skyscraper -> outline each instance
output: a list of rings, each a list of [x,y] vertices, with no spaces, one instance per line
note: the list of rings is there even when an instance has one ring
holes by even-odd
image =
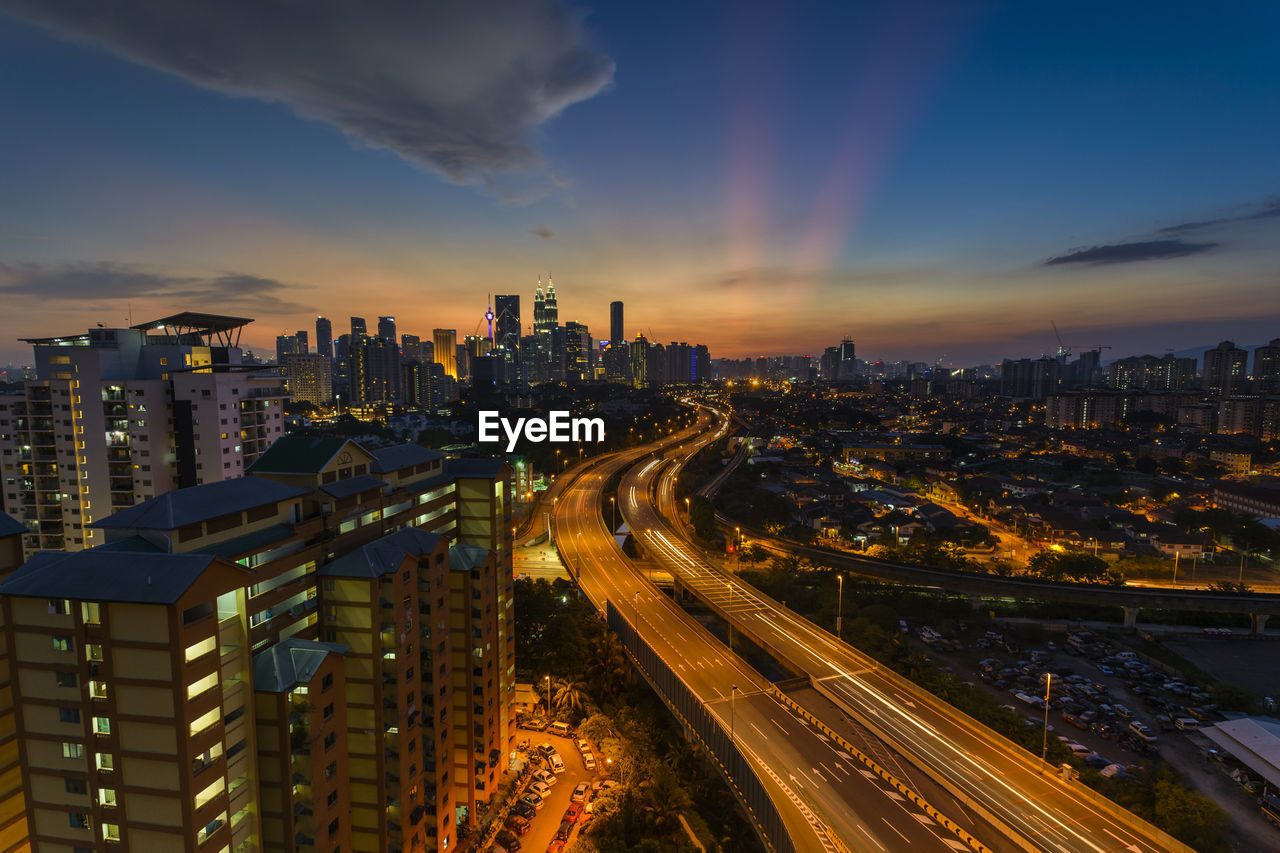
[[[520,344],[521,332],[520,299],[518,295],[495,295],[496,330],[495,335],[495,346],[510,354],[511,362],[520,363]]]
[[[536,289],[534,298],[533,321],[533,330],[535,334],[541,334],[546,331],[545,312],[545,296],[543,291],[541,279],[539,278]]]
[[[381,336],[366,337],[352,343],[350,348],[348,381],[351,405],[371,405],[388,404],[399,401],[401,376],[399,351],[395,341]]]
[[[365,318],[353,316],[350,319],[350,333],[353,340],[367,335],[367,327]]]
[[[303,354],[286,356],[282,368],[288,387],[290,398],[295,401],[306,402],[318,407],[327,405],[333,400],[332,377],[332,360],[321,354]]]
[[[316,331],[317,353],[331,359],[334,357],[332,327],[331,321],[320,315],[316,321]]]
[[[581,383],[591,379],[591,340],[587,326],[573,321],[566,321],[564,328],[565,380],[571,383]]]
[[[422,361],[421,344],[419,337],[415,335],[403,334],[401,337],[401,354],[404,360],[409,361]]]
[[[624,307],[622,301],[613,301],[610,306],[610,336],[609,340],[611,346],[621,344],[625,342],[624,324]]]
[[[553,328],[558,325],[558,308],[557,299],[553,283],[549,275],[547,281],[547,285],[545,293],[544,310],[544,322],[548,328]]]
[[[1224,396],[1242,393],[1247,390],[1247,351],[1236,347],[1232,341],[1223,341],[1215,348],[1204,353],[1204,367],[1202,377],[1203,387],[1208,394]]]
[[[394,316],[380,316],[378,319],[378,336],[394,342],[396,341],[396,322]]]
[[[456,347],[456,329],[438,329],[433,330],[434,358],[435,362],[441,364],[446,375],[456,380],[458,377]]]
[[[282,335],[278,335],[276,341],[276,363],[283,366],[286,356],[300,354],[299,345],[299,341],[296,336]]]

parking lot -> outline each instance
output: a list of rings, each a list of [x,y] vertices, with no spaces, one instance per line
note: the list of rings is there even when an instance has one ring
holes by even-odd
[[[1090,767],[1107,776],[1144,778],[1157,755],[1184,773],[1197,788],[1227,809],[1238,835],[1265,841],[1279,850],[1280,834],[1261,817],[1256,796],[1263,789],[1260,780],[1233,760],[1210,752],[1211,742],[1196,730],[1224,719],[1204,686],[1188,682],[1108,638],[1082,630],[1025,645],[1018,643],[1013,628],[949,637],[923,626],[915,632],[936,662],[953,671],[953,676],[991,694],[1029,726],[1038,730],[1044,725],[1046,685],[1048,681],[1050,737],[1064,742],[1075,755],[1078,766]]]
[[[543,779],[554,778],[547,796],[538,799],[534,783],[541,774],[537,771],[522,795],[534,806],[532,812],[526,807],[517,807],[516,813],[529,815],[527,828],[520,835],[521,821],[509,817],[507,826],[517,841],[517,845],[503,845],[503,840],[511,840],[506,833],[500,834],[495,849],[520,850],[535,853],[560,849],[554,846],[559,834],[565,847],[590,820],[588,805],[599,793],[598,786],[602,778],[601,768],[597,765],[594,770],[586,765],[573,737],[560,736],[549,732],[522,730],[518,742],[528,742],[529,750],[526,754],[534,767],[549,774]],[[551,759],[543,749],[544,745],[550,747],[563,763],[565,769],[558,773],[553,772]],[[575,789],[580,785],[586,785],[585,795],[575,803]],[[573,817],[567,833],[561,831],[567,817]],[[588,747],[594,759],[596,749]]]

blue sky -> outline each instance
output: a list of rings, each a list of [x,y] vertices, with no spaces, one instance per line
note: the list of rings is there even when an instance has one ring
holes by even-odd
[[[1274,4],[1037,4],[1013,3],[609,4],[569,7],[548,0],[504,27],[493,10],[436,4],[353,24],[349,14],[290,27],[273,3],[246,5],[263,20],[186,29],[173,11],[186,3],[145,0],[132,17],[87,23],[78,0],[53,13],[30,0],[0,0],[0,113],[7,117],[0,145],[0,294],[20,310],[0,316],[0,359],[29,356],[13,339],[192,308],[256,316],[249,342],[267,347],[279,332],[310,327],[315,315],[397,314],[402,332],[476,328],[489,293],[531,293],[538,275],[554,274],[563,318],[581,320],[603,335],[610,299],[627,301],[628,332],[709,344],[715,356],[817,351],[849,333],[866,356],[966,364],[1051,350],[1053,319],[1073,344],[1111,343],[1116,354],[1280,337],[1280,156],[1280,8]],[[459,47],[429,40],[438,5]],[[206,60],[194,71],[168,49],[174,45]],[[310,35],[320,58],[285,42]],[[331,95],[352,78],[368,88]]]

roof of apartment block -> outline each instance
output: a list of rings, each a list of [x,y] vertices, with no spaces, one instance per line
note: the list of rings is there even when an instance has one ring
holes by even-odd
[[[505,463],[502,458],[450,458],[445,465],[445,473],[451,477],[494,479],[498,478]]]
[[[366,578],[376,578],[398,570],[406,555],[421,556],[434,550],[441,536],[417,528],[406,527],[342,556],[320,568],[319,574],[326,576]]]
[[[304,640],[290,637],[259,652],[253,656],[253,682],[255,691],[280,693],[288,691],[299,685],[309,683],[329,654],[342,654],[348,651],[349,647],[336,644]]]
[[[27,527],[6,513],[0,511],[0,537],[5,537],[22,534],[28,532]]]
[[[122,528],[170,530],[237,512],[309,494],[308,490],[279,483],[260,477],[246,476],[171,491],[91,523],[92,528]]]
[[[321,490],[332,497],[340,498],[366,491],[379,490],[389,485],[383,480],[373,475],[366,474],[348,478],[320,486]]]
[[[386,473],[441,459],[445,457],[444,453],[414,444],[403,444],[370,450],[375,459],[371,466],[372,471],[376,473]]]
[[[322,471],[348,442],[347,438],[333,437],[281,436],[250,466],[249,471],[257,473],[298,474],[313,474]]]
[[[160,604],[174,603],[213,563],[220,562],[229,567],[240,568],[211,555],[127,552],[96,548],[78,552],[40,551],[0,584],[0,594],[14,596]]]
[[[450,547],[449,561],[450,569],[456,571],[468,571],[483,566],[487,560],[491,552],[487,549],[464,543],[455,543]]]

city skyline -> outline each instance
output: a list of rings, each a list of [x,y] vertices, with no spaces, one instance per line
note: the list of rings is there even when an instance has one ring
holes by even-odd
[[[158,43],[145,5],[89,32],[75,3],[53,9],[7,0],[0,64],[25,85],[5,97],[16,130],[3,141],[3,176],[15,199],[0,219],[0,291],[16,310],[0,323],[0,360],[26,362],[29,351],[16,340],[216,304],[256,320],[244,341],[264,353],[278,334],[311,328],[315,317],[391,311],[403,330],[457,329],[461,337],[481,323],[488,293],[530,294],[540,269],[558,279],[563,317],[604,331],[611,300],[628,303],[628,337],[703,341],[719,357],[812,352],[849,334],[882,358],[974,364],[1053,351],[1052,320],[1070,344],[1105,343],[1135,353],[1269,340],[1280,313],[1274,293],[1280,169],[1265,142],[1280,125],[1274,98],[1280,63],[1262,40],[1280,13],[1262,6],[1232,12],[1109,10],[1105,28],[1090,14],[998,7],[964,14],[921,3],[890,11],[862,5],[834,10],[712,7],[682,14],[682,37],[670,35],[671,7],[641,17],[629,10],[536,4],[501,24],[491,9],[402,11],[403,21],[315,18],[294,24],[347,59],[357,89],[379,73],[400,79],[408,108],[388,127],[388,105],[375,98],[355,110],[352,91],[304,87],[307,57],[260,67],[244,29],[175,29],[165,37],[195,56],[242,62],[235,78],[189,66]],[[452,48],[485,47],[450,78],[472,107],[433,84],[432,13],[468,34]],[[268,44],[285,24],[262,9],[245,8]],[[530,80],[514,84],[495,69],[517,59],[531,68]],[[418,118],[443,104],[448,127]],[[410,35],[388,40],[391,25]]]

